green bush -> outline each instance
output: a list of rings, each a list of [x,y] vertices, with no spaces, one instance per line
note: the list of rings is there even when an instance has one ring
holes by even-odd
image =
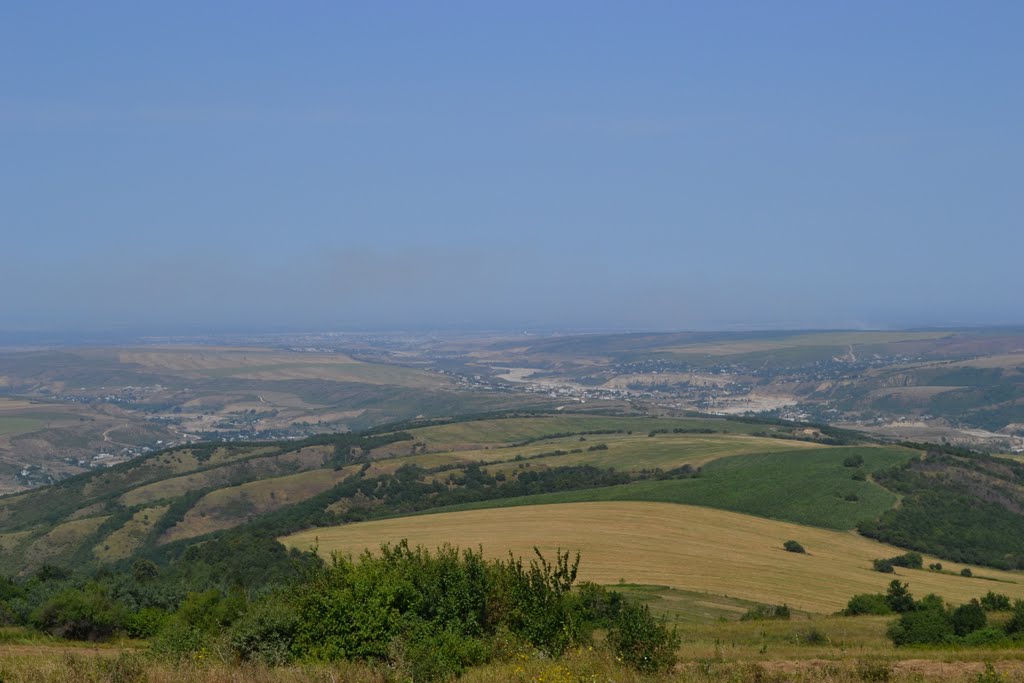
[[[960,573],[961,576],[969,578],[973,576],[973,571],[969,568],[963,568]]]
[[[895,646],[944,644],[951,641],[955,637],[954,627],[949,614],[945,609],[935,608],[928,608],[905,613],[887,629],[887,634]]]
[[[847,607],[843,610],[842,614],[846,616],[867,615],[884,615],[891,614],[892,610],[889,605],[885,595],[879,594],[859,594],[853,596],[848,602]]]
[[[1006,611],[1011,609],[1011,604],[1010,599],[1007,595],[994,593],[993,591],[988,591],[980,600],[981,606],[987,611]]]
[[[987,622],[987,618],[984,610],[978,600],[974,599],[969,602],[961,605],[954,609],[950,616],[956,635],[963,637],[986,626]]]
[[[675,628],[669,629],[664,622],[655,620],[647,606],[634,603],[625,603],[619,611],[608,634],[607,640],[613,651],[626,663],[643,672],[650,673],[668,671],[676,664],[676,652],[680,645],[680,638]]]
[[[873,567],[874,571],[885,573],[894,573],[894,568],[890,559],[875,559],[873,562]]]
[[[130,637],[148,639],[156,635],[170,615],[164,610],[153,607],[145,607],[129,614],[125,620],[125,630]]]
[[[277,597],[271,597],[255,604],[232,625],[229,636],[231,648],[241,660],[257,662],[272,666],[288,663],[292,658],[292,646],[298,624],[298,616],[289,604]]]
[[[985,626],[966,635],[963,639],[964,644],[970,646],[990,646],[1009,642],[1007,635],[1002,629],[992,626]]]
[[[805,548],[798,542],[794,540],[787,540],[783,545],[784,549],[789,552],[798,553],[806,553]]]
[[[864,464],[864,459],[861,455],[857,454],[858,455],[849,456],[843,460],[843,466],[851,468],[858,467]]]
[[[189,593],[183,601],[176,612],[166,619],[153,640],[153,649],[160,654],[174,658],[185,657],[203,648],[212,646],[230,625],[241,615],[245,608],[245,596],[239,593],[224,596],[218,591],[212,590],[201,593]]]
[[[791,612],[786,604],[773,606],[765,605],[758,605],[749,609],[745,614],[741,616],[741,621],[760,620],[770,620],[774,619],[787,620],[791,618]]]
[[[69,589],[56,594],[33,611],[30,616],[30,623],[35,627],[52,635],[75,640],[102,640],[108,638],[124,626],[125,616],[123,608],[112,600],[98,584],[91,584],[82,589]]]
[[[1024,632],[1024,601],[1018,599],[1014,601],[1012,614],[1010,618],[1004,625],[1004,631],[1009,635],[1015,635]]]

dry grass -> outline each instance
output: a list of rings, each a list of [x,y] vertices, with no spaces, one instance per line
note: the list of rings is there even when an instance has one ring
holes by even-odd
[[[282,539],[287,546],[308,549],[316,544],[324,555],[336,550],[353,554],[407,537],[411,543],[433,547],[449,543],[471,548],[481,544],[490,556],[531,555],[535,545],[549,557],[559,548],[582,552],[581,577],[605,584],[626,581],[723,595],[772,604],[786,603],[800,610],[817,613],[835,613],[854,593],[883,591],[894,576],[871,571],[871,560],[903,553],[901,549],[871,541],[850,532],[831,531],[706,508],[673,504],[627,503],[580,503],[480,510],[385,520],[305,531]],[[901,569],[895,577],[908,582],[918,595],[934,592],[957,604],[993,590],[1024,599],[1024,575],[988,569],[976,570],[974,579],[925,571]],[[807,556],[783,551],[781,545],[787,539],[796,539],[808,549]],[[944,561],[946,568],[958,571],[962,565]]]
[[[153,525],[168,511],[169,505],[144,508],[136,512],[130,520],[110,534],[93,548],[94,555],[99,559],[105,562],[112,562],[129,557],[141,544],[145,540]]]
[[[260,514],[293,504],[322,492],[341,482],[359,470],[359,464],[338,470],[330,469],[319,469],[286,476],[261,480],[237,486],[218,489],[201,498],[187,513],[184,518],[161,537],[160,542],[164,543],[193,537],[236,526]]]
[[[65,522],[55,527],[50,531],[33,542],[25,551],[25,557],[29,564],[37,565],[47,562],[52,558],[64,555],[82,543],[85,538],[97,530],[109,516],[94,517]]]
[[[532,652],[519,652],[508,659],[468,670],[460,680],[470,683],[644,683],[654,681],[681,683],[851,683],[857,681],[885,680],[895,683],[950,681],[957,683],[978,680],[988,664],[999,678],[989,680],[1019,681],[1024,673],[1024,665],[1013,652],[974,653],[967,659],[916,658],[914,653],[893,659],[844,653],[840,657],[790,660],[764,655],[753,661],[735,661],[721,655],[708,658],[687,658],[684,644],[682,662],[670,673],[646,677],[626,667],[601,648],[581,648],[555,661]],[[99,651],[33,652],[0,648],[0,674],[6,683],[288,683],[396,683],[410,680],[400,665],[349,663],[295,665],[277,668],[206,661],[171,663],[156,661],[136,652]]]

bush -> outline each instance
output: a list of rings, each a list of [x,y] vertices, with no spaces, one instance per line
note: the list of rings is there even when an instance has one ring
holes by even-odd
[[[1017,599],[1013,605],[1013,612],[1010,618],[1004,625],[1004,631],[1009,635],[1015,635],[1024,631],[1024,601]]]
[[[797,644],[808,645],[824,645],[830,642],[826,634],[815,626],[812,626],[804,631],[795,635],[794,640]]]
[[[953,624],[949,614],[945,609],[935,608],[929,608],[905,613],[887,629],[887,634],[896,646],[941,644],[949,642],[955,635]]]
[[[798,553],[806,553],[805,548],[798,542],[794,540],[787,540],[783,545],[784,549],[789,552]]]
[[[130,637],[146,639],[151,638],[157,634],[169,616],[167,612],[161,609],[153,607],[146,607],[129,614],[125,620],[125,630]]]
[[[852,596],[842,614],[846,616],[867,615],[884,615],[891,614],[892,610],[886,600],[886,596],[879,594],[860,594]]]
[[[33,611],[30,617],[30,623],[37,628],[55,636],[77,640],[102,640],[108,638],[123,627],[125,616],[122,608],[110,598],[104,590],[94,583],[82,589],[68,589],[55,595]]]
[[[784,620],[790,619],[791,615],[790,610],[786,604],[773,606],[765,605],[759,605],[748,610],[745,614],[741,616],[741,621],[779,619]]]
[[[608,634],[608,642],[614,652],[626,663],[643,672],[651,673],[668,671],[676,664],[676,652],[680,645],[680,637],[675,629],[669,629],[664,622],[655,620],[646,605],[626,603],[618,613]]]
[[[914,569],[921,569],[923,565],[923,559],[920,553],[911,551],[902,555],[881,559],[877,559],[873,561],[873,567],[875,571],[886,573],[893,573],[895,566]]]
[[[986,626],[987,620],[985,612],[978,600],[974,599],[967,603],[961,605],[952,611],[950,616],[956,635],[963,637]]]
[[[973,571],[969,568],[963,568],[960,573],[961,576],[969,578],[973,576]]]
[[[985,626],[966,635],[963,640],[964,644],[970,646],[988,646],[1009,642],[1006,633],[1000,628],[992,626]]]
[[[272,597],[255,604],[232,625],[229,636],[231,648],[241,660],[262,663],[271,666],[286,664],[292,659],[292,645],[298,623],[298,617],[292,607],[279,598]]]
[[[990,590],[987,594],[980,599],[981,606],[987,611],[1006,611],[1010,609],[1011,605],[1009,597],[1004,594],[997,594]]]
[[[175,658],[185,657],[205,647],[210,647],[239,616],[245,609],[245,597],[238,592],[224,597],[219,591],[213,590],[201,593],[189,593],[183,601],[176,612],[166,619],[153,640],[153,649],[158,653]]]
[[[843,460],[843,466],[852,468],[856,467],[860,467],[864,463],[864,459],[860,454],[854,455],[848,457]]]
[[[875,559],[873,562],[873,569],[878,572],[885,573],[894,573],[894,568],[890,559]]]
[[[921,569],[923,566],[923,558],[921,554],[917,552],[911,551],[904,554],[890,558],[890,562],[895,566],[897,566],[914,569]]]
[[[934,571],[942,571],[943,567],[943,566],[940,561],[935,563],[933,563],[929,564],[929,570]]]

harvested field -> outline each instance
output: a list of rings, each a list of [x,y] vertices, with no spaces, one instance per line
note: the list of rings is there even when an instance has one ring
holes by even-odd
[[[310,530],[281,539],[287,546],[307,549],[315,545],[325,557],[335,550],[353,554],[407,537],[410,543],[434,547],[447,543],[471,548],[481,544],[488,555],[502,558],[509,552],[529,558],[535,545],[550,558],[558,548],[582,552],[581,578],[605,584],[627,581],[723,595],[772,604],[787,603],[796,609],[818,613],[835,613],[854,593],[883,591],[893,577],[910,583],[911,590],[921,595],[932,592],[959,603],[993,590],[1024,599],[1024,574],[975,568],[975,579],[918,570],[900,569],[895,576],[872,571],[871,560],[903,553],[900,549],[869,540],[852,533],[820,529],[701,507],[653,503],[578,503],[449,513],[384,520]],[[780,546],[788,539],[796,539],[808,549],[807,555],[788,553]],[[963,566],[944,561],[947,568],[957,572]]]

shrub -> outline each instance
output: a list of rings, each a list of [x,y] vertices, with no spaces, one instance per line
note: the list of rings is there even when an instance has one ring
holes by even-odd
[[[935,563],[933,563],[929,564],[929,570],[934,571],[942,571],[943,567],[943,566],[940,561]]]
[[[864,462],[864,458],[858,454],[856,455],[849,456],[843,460],[843,466],[852,468],[855,467],[860,467]]]
[[[230,632],[230,644],[233,651],[242,660],[262,663],[271,666],[281,665],[290,661],[292,657],[291,650],[298,622],[298,617],[294,610],[280,598],[272,597],[255,604],[232,625]]]
[[[956,635],[963,637],[986,626],[987,620],[985,612],[978,600],[974,599],[967,603],[961,605],[952,611],[950,616]]]
[[[1010,609],[1011,605],[1009,597],[1004,594],[998,594],[990,591],[980,599],[981,606],[987,611],[1005,611]]]
[[[911,551],[904,554],[890,558],[890,562],[895,566],[897,566],[914,569],[921,569],[923,566],[923,559],[921,554],[917,552]]]
[[[966,635],[963,640],[964,644],[970,646],[989,646],[999,644],[1008,641],[1007,635],[1002,629],[992,626],[985,626]]]
[[[675,629],[669,629],[664,622],[655,620],[646,605],[626,603],[615,618],[607,638],[609,644],[618,657],[631,666],[643,672],[650,673],[668,671],[676,664],[676,653],[680,644],[680,637]]]
[[[960,575],[964,577],[968,577],[969,578],[973,576],[973,573],[971,569],[966,567],[961,570]]]
[[[923,565],[923,559],[920,553],[911,551],[907,553],[889,558],[877,559],[873,561],[873,567],[875,571],[886,573],[892,573],[895,566],[914,569],[921,569]]]
[[[810,628],[794,636],[794,641],[799,644],[808,645],[824,645],[829,643],[829,639],[826,634],[815,626],[811,626]]]
[[[33,611],[30,617],[30,624],[54,636],[77,640],[100,640],[108,638],[123,626],[125,616],[121,607],[110,598],[104,590],[94,583],[82,589],[69,589],[56,594]]]
[[[749,609],[745,614],[741,616],[741,621],[779,619],[786,620],[790,619],[791,615],[790,610],[786,604],[773,606],[765,605],[759,605]]]
[[[878,572],[885,573],[894,573],[894,568],[890,559],[875,559],[873,562],[873,569]]]
[[[245,597],[238,592],[224,597],[219,591],[211,590],[201,593],[189,593],[183,601],[176,612],[166,619],[153,640],[153,648],[156,652],[175,658],[181,658],[210,645],[223,633],[224,629],[232,624],[245,609]]]
[[[1013,612],[1010,618],[1004,625],[1004,631],[1009,635],[1013,635],[1024,632],[1024,601],[1017,599],[1013,605]]]
[[[805,548],[798,542],[794,540],[787,540],[783,545],[784,549],[789,552],[798,553],[806,553]]]
[[[131,613],[125,618],[125,629],[129,637],[149,639],[157,634],[169,616],[167,612],[161,609],[153,607],[147,607]]]
[[[892,610],[886,600],[886,596],[879,594],[860,594],[852,596],[842,614],[846,616],[867,615],[882,615],[891,614]]]
[[[953,624],[948,612],[944,609],[930,608],[905,613],[887,629],[887,634],[895,646],[942,644],[950,641],[955,635]]]

